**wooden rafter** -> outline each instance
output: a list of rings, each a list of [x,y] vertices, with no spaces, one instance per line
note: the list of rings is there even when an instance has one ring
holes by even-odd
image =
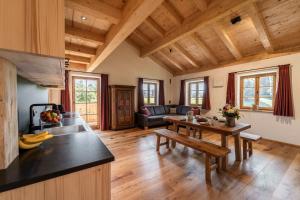
[[[159,55],[169,62],[174,66],[180,70],[181,71],[185,70],[184,69],[182,66],[173,59],[169,57],[169,55],[164,52],[160,51],[156,53],[158,53],[158,55]]]
[[[217,23],[213,24],[213,27],[216,33],[223,42],[228,49],[237,60],[242,58],[242,54],[241,53],[236,46],[232,41],[231,39],[224,28],[220,23],[216,22]]]
[[[89,47],[79,45],[75,44],[66,43],[65,46],[66,55],[67,54],[78,55],[86,57],[91,57],[95,55],[96,55],[96,49]]]
[[[162,4],[163,7],[167,12],[172,20],[179,25],[183,22],[183,18],[171,4],[166,1]]]
[[[164,28],[162,28],[150,17],[148,17],[145,21],[144,23],[149,27],[157,34],[162,37],[164,36],[165,32],[163,29]]]
[[[151,40],[147,37],[149,36],[147,36],[142,32],[138,29],[136,29],[132,34],[136,36],[137,37],[146,44],[150,44],[151,42]]]
[[[105,37],[101,34],[96,33],[85,30],[84,30],[77,28],[69,26],[66,26],[65,29],[65,36],[82,40],[94,43],[98,45],[102,45],[105,41]]]
[[[123,10],[122,18],[121,21],[110,29],[106,36],[106,40],[105,44],[99,47],[97,51],[97,54],[91,64],[88,68],[88,71],[92,71],[99,66],[102,61],[109,56],[111,52],[117,48],[134,30],[164,1],[162,0],[154,0],[150,1],[146,0],[130,0],[127,4]]]
[[[205,0],[192,0],[199,10],[203,12],[204,11],[207,9],[208,5],[207,1]]]
[[[272,52],[274,49],[272,45],[271,38],[268,31],[264,21],[263,17],[259,11],[259,10],[256,3],[254,3],[256,2],[252,3],[249,9],[249,14],[256,29],[259,36],[261,42],[264,47],[268,52]]]
[[[141,55],[146,56],[151,54],[163,48],[168,46],[173,43],[182,38],[193,33],[198,29],[214,22],[232,13],[237,11],[241,8],[251,3],[254,0],[215,0],[208,9],[203,12],[197,14],[185,19],[181,26],[171,30],[165,34],[166,36],[152,43],[152,44],[142,48]]]
[[[199,37],[195,32],[192,36],[193,39],[199,48],[200,48],[202,52],[205,56],[206,57],[212,62],[210,63],[217,64],[218,64],[218,60],[217,59],[207,46]]]
[[[78,63],[70,63],[68,67],[69,70],[80,71],[86,71],[87,65],[86,64]]]
[[[69,60],[69,62],[75,63],[88,64],[90,63],[90,58],[84,57],[73,55],[66,54],[65,57],[66,58],[70,59]]]
[[[186,60],[194,67],[197,68],[200,66],[197,63],[197,62],[184,48],[177,43],[176,43],[171,46]]]
[[[73,8],[71,9],[77,10],[85,14],[91,15],[97,18],[104,19],[114,24],[120,23],[119,22],[122,15],[122,14],[121,10],[111,6],[108,4],[104,2],[102,2],[98,0],[65,0],[65,3],[66,7]]]

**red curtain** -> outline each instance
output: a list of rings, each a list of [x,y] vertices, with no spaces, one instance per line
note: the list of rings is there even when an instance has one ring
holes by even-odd
[[[179,105],[185,105],[185,80],[181,80],[180,93]]]
[[[66,70],[65,73],[65,90],[61,90],[61,104],[63,107],[65,112],[69,112],[71,111],[70,106],[71,106],[70,101],[69,84],[69,71]]]
[[[144,106],[144,102],[143,87],[143,78],[139,78],[138,81],[138,110],[142,109],[140,108]]]
[[[101,104],[100,108],[101,114],[101,129],[102,131],[110,129],[109,128],[109,92],[108,79],[108,75],[106,74],[101,74]]]
[[[207,76],[205,77],[204,78],[204,91],[203,96],[202,109],[210,110],[211,108],[210,102],[209,87],[209,77]]]
[[[165,101],[164,88],[164,81],[163,80],[159,80],[159,105],[165,105]]]
[[[278,85],[275,102],[274,109],[274,115],[283,116],[293,117],[294,115],[293,106],[292,91],[290,75],[290,65],[281,65],[283,66],[279,66],[279,78]]]
[[[229,105],[235,106],[235,73],[229,73],[228,76],[227,91],[226,100],[226,104],[231,104]]]

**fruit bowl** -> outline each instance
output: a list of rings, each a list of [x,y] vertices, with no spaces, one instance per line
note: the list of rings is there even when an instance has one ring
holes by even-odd
[[[61,116],[59,110],[49,110],[47,111],[41,112],[40,116],[41,122],[47,123],[50,124],[56,124],[60,123],[61,119]]]

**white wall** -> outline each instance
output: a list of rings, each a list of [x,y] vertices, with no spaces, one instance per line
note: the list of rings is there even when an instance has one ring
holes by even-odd
[[[164,80],[165,94],[165,101],[167,105],[173,97],[171,87],[169,80],[174,76],[169,72],[154,62],[149,58],[143,58],[139,57],[139,51],[129,43],[124,42],[93,72],[109,74],[109,85],[130,85],[137,86],[138,78],[143,78]],[[135,100],[136,110],[137,108],[137,88],[136,91]]]
[[[293,97],[295,112],[295,118],[293,119],[273,116],[272,113],[252,112],[242,112],[242,117],[241,121],[252,125],[250,132],[258,134],[265,138],[266,138],[283,142],[300,145],[300,71],[300,54],[291,55],[254,62],[232,66],[208,71],[175,77],[172,82],[173,82],[172,88],[174,88],[173,97],[173,102],[178,104],[179,96],[180,80],[206,76],[210,76],[210,97],[212,109],[208,114],[213,115],[218,113],[218,109],[224,106],[226,99],[227,77],[228,73],[242,70],[276,66],[282,64],[292,64],[292,77]],[[213,79],[216,79],[223,80],[224,86],[220,88],[213,88]]]

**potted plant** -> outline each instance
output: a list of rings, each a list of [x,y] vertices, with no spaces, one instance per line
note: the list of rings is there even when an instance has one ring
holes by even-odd
[[[223,117],[227,118],[226,119],[226,125],[230,127],[234,127],[235,125],[235,119],[239,119],[240,117],[239,110],[235,107],[232,106],[228,104],[224,106],[222,110],[221,108],[220,110],[222,113]]]

